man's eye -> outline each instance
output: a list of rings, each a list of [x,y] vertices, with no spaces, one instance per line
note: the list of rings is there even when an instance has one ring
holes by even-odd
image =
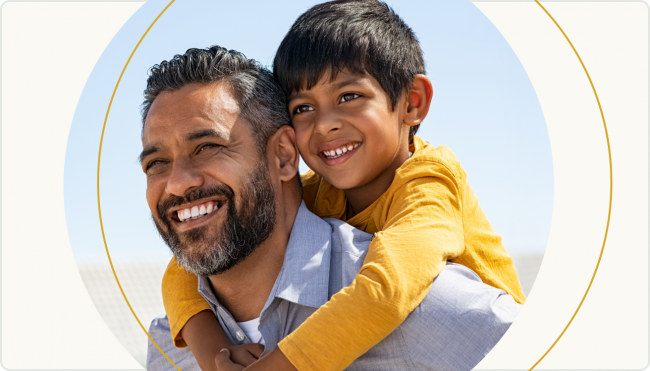
[[[160,164],[164,162],[160,160],[154,160],[150,162],[146,165],[146,166],[145,170],[147,171],[151,169],[151,168]]]
[[[361,95],[354,93],[347,93],[343,95],[342,95],[340,100],[341,104],[342,102],[346,102],[361,97]]]
[[[296,107],[293,112],[294,114],[298,114],[310,111],[313,111],[314,109],[313,107],[306,105],[300,105]]]
[[[199,147],[198,152],[202,152],[202,151],[219,147],[219,145],[215,144],[206,144]]]

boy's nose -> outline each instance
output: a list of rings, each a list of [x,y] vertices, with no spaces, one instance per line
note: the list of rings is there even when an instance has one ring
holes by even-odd
[[[315,131],[319,134],[325,136],[331,132],[339,130],[342,126],[342,122],[334,115],[329,114],[325,113],[321,113],[316,119],[315,127]]]
[[[204,179],[200,171],[193,166],[190,161],[184,160],[178,160],[173,163],[171,173],[167,181],[166,190],[167,193],[182,197],[192,190],[199,188],[203,185]]]

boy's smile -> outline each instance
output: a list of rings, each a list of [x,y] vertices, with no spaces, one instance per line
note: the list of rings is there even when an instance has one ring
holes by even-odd
[[[399,100],[393,109],[389,95],[382,88],[378,81],[372,76],[339,72],[333,81],[326,73],[314,87],[291,94],[289,98],[289,110],[296,133],[297,145],[304,160],[308,166],[335,187],[344,190],[350,199],[349,192],[367,195],[369,200],[377,199],[388,187],[393,179],[395,170],[408,158],[408,134],[409,126],[404,121],[407,104],[406,94]],[[359,203],[360,210],[353,206],[355,215],[367,206]]]

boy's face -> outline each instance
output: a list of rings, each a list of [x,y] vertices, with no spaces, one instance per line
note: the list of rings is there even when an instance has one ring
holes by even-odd
[[[407,106],[404,94],[393,110],[390,98],[375,78],[369,75],[361,75],[341,72],[331,82],[328,74],[321,78],[317,84],[310,89],[294,92],[289,98],[289,110],[296,133],[296,138],[299,151],[307,165],[337,188],[344,190],[367,186],[381,179],[391,181],[395,171],[408,157],[408,127],[404,122],[404,116]]]

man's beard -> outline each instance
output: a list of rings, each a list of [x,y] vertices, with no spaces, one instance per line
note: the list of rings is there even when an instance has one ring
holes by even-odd
[[[263,242],[269,237],[275,226],[276,212],[274,190],[268,175],[268,167],[265,161],[260,161],[257,167],[248,178],[242,187],[240,208],[236,207],[233,189],[223,184],[200,188],[182,197],[173,195],[157,206],[158,220],[153,218],[160,235],[170,248],[180,265],[186,270],[198,276],[209,276],[225,272],[246,258]],[[227,215],[220,230],[213,236],[208,236],[209,226],[205,225],[191,229],[179,235],[175,232],[168,217],[168,210],[173,207],[189,203],[212,196],[224,196],[227,200]],[[199,244],[199,246],[189,246],[192,244]]]

